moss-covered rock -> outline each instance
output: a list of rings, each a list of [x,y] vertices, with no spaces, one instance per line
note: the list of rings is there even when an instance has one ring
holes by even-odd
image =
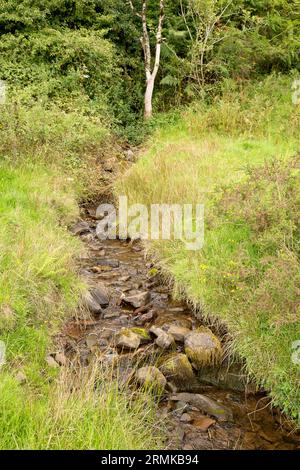
[[[116,345],[118,348],[131,349],[136,349],[140,346],[141,342],[141,339],[139,335],[134,332],[130,329],[123,329],[117,334],[116,339]]]
[[[222,348],[220,340],[213,334],[211,330],[205,327],[201,327],[196,330],[192,332],[185,337],[185,352],[187,356],[197,370],[206,365],[214,365],[220,363],[222,356]]]
[[[153,366],[147,366],[139,369],[136,373],[136,379],[138,384],[145,387],[151,391],[161,394],[164,390],[167,384],[167,380],[159,369]]]
[[[169,381],[175,385],[178,390],[192,390],[195,386],[197,382],[196,378],[193,371],[192,367],[186,355],[182,353],[175,353],[166,358],[160,367],[160,369],[164,375]]]
[[[131,331],[140,337],[141,343],[146,343],[151,341],[151,337],[148,331],[149,330],[143,329],[145,328],[139,328],[135,327],[130,329],[130,331]]]

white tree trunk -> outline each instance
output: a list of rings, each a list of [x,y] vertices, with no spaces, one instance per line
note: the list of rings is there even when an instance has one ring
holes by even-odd
[[[151,118],[152,116],[152,100],[154,88],[155,81],[155,77],[151,75],[151,77],[147,79],[146,89],[145,96],[145,105],[144,116],[146,120]]]

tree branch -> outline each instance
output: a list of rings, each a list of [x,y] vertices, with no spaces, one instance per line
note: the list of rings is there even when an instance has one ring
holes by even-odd
[[[141,18],[141,14],[137,12],[133,4],[132,0],[128,0],[128,3],[133,13],[140,18]]]

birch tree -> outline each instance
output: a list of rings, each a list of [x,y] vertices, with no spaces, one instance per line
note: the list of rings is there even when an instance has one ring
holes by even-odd
[[[159,69],[161,56],[161,46],[163,38],[162,34],[165,15],[165,0],[159,0],[158,23],[156,33],[155,51],[151,50],[150,36],[147,22],[148,6],[148,0],[143,0],[141,6],[141,10],[138,10],[135,6],[133,1],[129,0],[129,5],[133,14],[139,18],[141,22],[142,35],[140,39],[142,45],[144,57],[144,63],[146,79],[146,88],[144,100],[144,115],[145,119],[150,119],[152,116],[153,108],[152,104],[153,100],[153,95],[156,77]]]

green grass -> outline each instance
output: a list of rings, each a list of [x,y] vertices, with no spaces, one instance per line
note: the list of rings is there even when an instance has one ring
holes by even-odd
[[[115,382],[107,376],[107,372],[95,369],[82,372],[65,371],[51,384],[44,388],[43,393],[38,394],[25,386],[21,387],[12,376],[4,373],[1,374],[0,391],[1,395],[0,412],[1,437],[0,442],[0,449],[67,450],[73,449],[88,450],[115,450],[154,449],[162,445],[159,439],[160,426],[153,403],[147,395],[141,393],[133,398],[132,393],[124,388],[120,390]],[[95,390],[95,383],[99,385]]]
[[[62,167],[30,163],[10,165],[6,159],[2,159],[0,170],[0,340],[6,344],[6,364],[0,368],[0,449],[138,449],[158,446],[159,429],[156,433],[157,419],[153,401],[142,394],[133,395],[129,388],[120,390],[108,372],[101,370],[97,364],[90,370],[83,371],[67,367],[59,371],[48,366],[45,359],[47,354],[55,348],[52,338],[70,316],[74,315],[84,285],[76,273],[76,259],[82,251],[81,243],[68,233],[67,227],[78,215],[74,181],[63,172]],[[17,377],[19,371],[26,375],[26,384],[19,383]]]
[[[66,226],[78,213],[73,185],[60,171],[40,166],[12,167],[4,163],[0,170],[0,187],[1,193],[0,218],[1,222],[0,235],[1,254],[0,259],[0,280],[1,284],[0,303],[0,338],[7,346],[7,364],[0,370],[0,424],[1,428],[0,449],[133,449],[154,447],[157,434],[152,432],[155,422],[155,406],[145,396],[139,395],[133,400],[130,390],[120,390],[107,373],[96,369],[85,373],[68,369],[58,372],[48,367],[45,361],[46,354],[51,350],[51,334],[57,332],[64,321],[75,312],[82,284],[76,273],[75,260],[81,250],[80,244],[67,233]],[[27,380],[26,384],[21,385],[16,378],[18,371],[25,373]],[[98,381],[101,393],[94,390],[94,385]]]
[[[198,252],[187,251],[182,241],[152,242],[147,246],[166,275],[174,281],[174,291],[191,299],[195,306],[201,306],[205,313],[220,319],[226,324],[232,336],[234,349],[245,359],[249,373],[254,374],[258,382],[269,390],[274,403],[296,418],[300,408],[299,382],[300,368],[291,361],[292,342],[300,338],[299,287],[299,187],[298,160],[292,158],[299,149],[300,111],[291,101],[291,86],[293,79],[289,77],[271,76],[264,81],[239,86],[231,82],[224,84],[223,95],[215,99],[209,106],[201,101],[182,114],[180,119],[156,133],[147,152],[116,186],[116,194],[127,194],[130,202],[149,205],[153,203],[205,203],[205,246]],[[257,173],[249,167],[261,168]]]

